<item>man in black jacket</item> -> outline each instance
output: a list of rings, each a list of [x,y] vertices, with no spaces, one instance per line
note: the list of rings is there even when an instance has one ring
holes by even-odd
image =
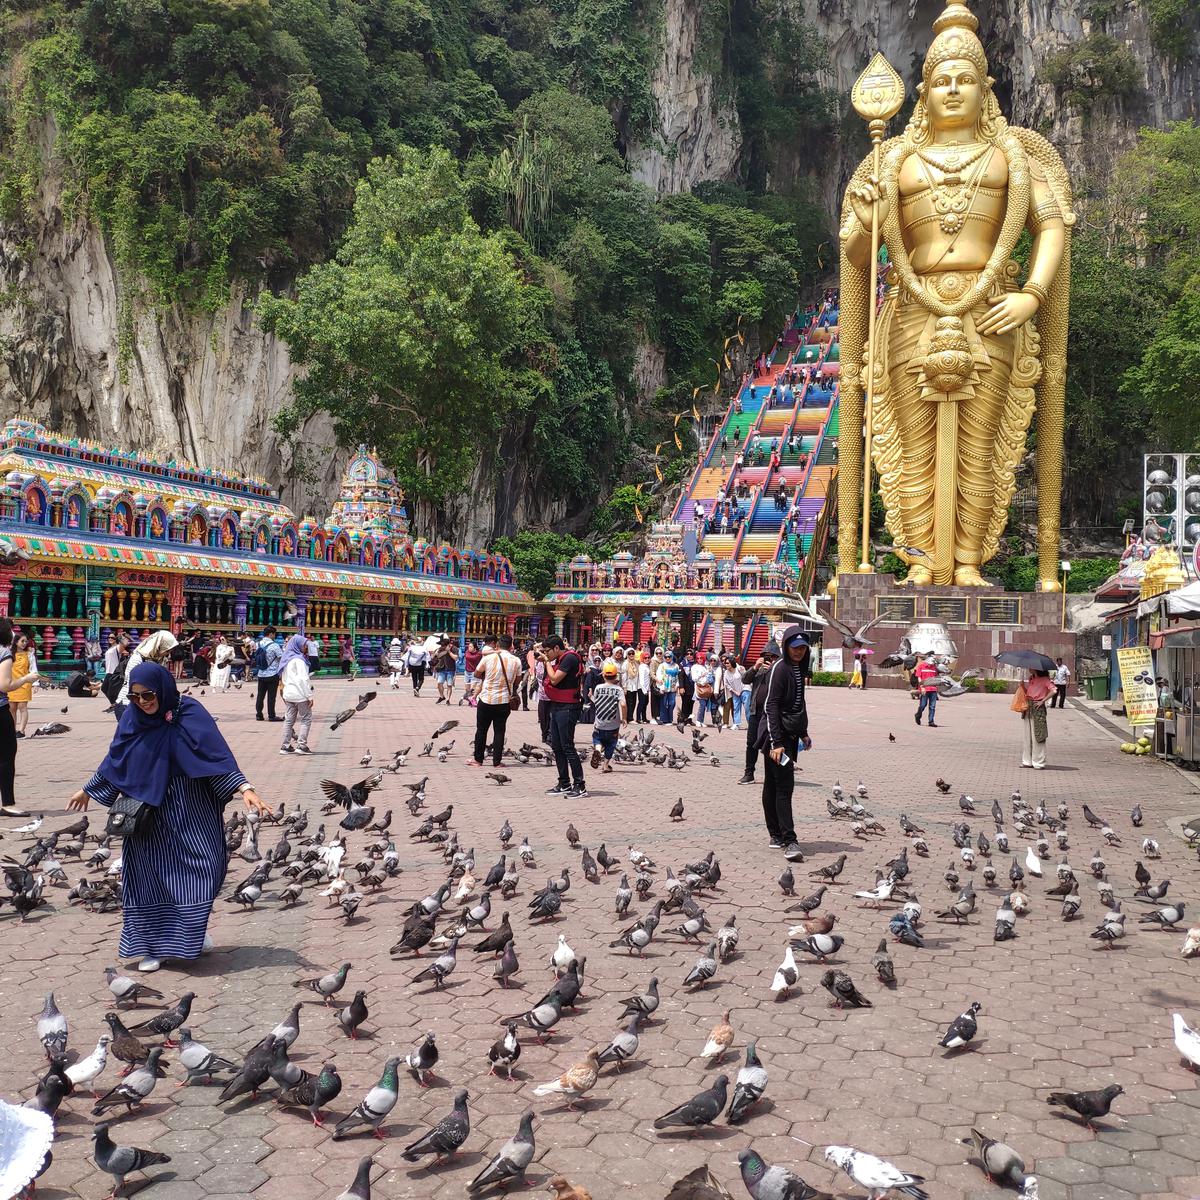
[[[772,847],[783,849],[786,858],[792,862],[804,862],[804,855],[796,839],[792,808],[795,762],[801,743],[806,750],[811,747],[805,698],[805,685],[809,670],[809,645],[807,637],[799,625],[792,625],[785,631],[781,640],[783,656],[770,667],[762,703],[758,743],[764,754],[763,809]]]
[[[747,724],[745,768],[739,784],[755,783],[755,771],[759,755],[758,741],[763,701],[770,668],[780,657],[778,645],[774,640],[768,640],[760,656],[743,674],[743,683],[751,687]]]

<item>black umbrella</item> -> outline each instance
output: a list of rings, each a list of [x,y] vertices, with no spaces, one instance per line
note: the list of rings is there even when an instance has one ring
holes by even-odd
[[[1048,656],[1040,652],[1029,649],[1014,649],[1000,652],[994,656],[997,663],[1031,671],[1055,671],[1056,663]]]

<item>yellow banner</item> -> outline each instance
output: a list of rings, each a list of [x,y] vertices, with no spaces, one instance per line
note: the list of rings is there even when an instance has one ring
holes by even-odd
[[[1152,726],[1155,721],[1158,706],[1152,655],[1148,645],[1118,648],[1117,653],[1127,719],[1132,728]]]

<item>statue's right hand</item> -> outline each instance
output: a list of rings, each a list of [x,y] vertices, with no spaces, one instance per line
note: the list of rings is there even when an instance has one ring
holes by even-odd
[[[884,184],[870,180],[862,184],[850,186],[848,195],[851,207],[861,227],[869,231],[871,227],[873,204],[878,201],[879,222],[881,226],[889,209],[888,195]]]

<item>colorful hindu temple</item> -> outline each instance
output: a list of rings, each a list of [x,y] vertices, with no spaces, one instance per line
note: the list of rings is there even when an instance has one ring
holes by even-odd
[[[120,630],[140,634],[158,628],[239,632],[274,625],[283,634],[302,629],[328,643],[345,635],[353,639],[359,663],[374,664],[384,643],[399,631],[454,634],[461,638],[506,630],[520,636],[534,629],[533,602],[517,585],[509,561],[499,556],[410,537],[403,496],[393,474],[363,445],[350,460],[328,521],[298,520],[268,485],[175,461],[153,462],[131,453],[53,434],[38,424],[16,418],[0,430],[0,535],[15,550],[0,567],[0,613],[37,630],[44,668],[79,661],[88,636],[106,645]]]
[[[676,632],[684,643],[706,650],[718,647],[754,657],[775,627],[796,609],[796,594],[812,595],[817,567],[825,552],[836,497],[839,357],[836,301],[831,298],[795,316],[772,349],[743,379],[705,446],[667,521],[652,524],[642,556],[624,552],[599,563],[584,554],[558,567],[555,590],[545,598],[559,627],[576,640],[669,641]]]

